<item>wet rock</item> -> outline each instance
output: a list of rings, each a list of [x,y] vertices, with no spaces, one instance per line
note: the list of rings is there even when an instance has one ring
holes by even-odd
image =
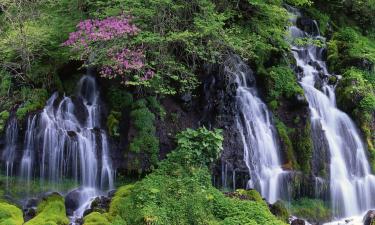
[[[292,220],[290,224],[293,225],[305,225],[306,224],[304,220],[296,218]]]
[[[24,207],[23,206],[23,210],[24,218],[25,222],[30,220],[36,216],[36,212],[37,206],[40,201],[40,199],[36,198],[30,198],[32,199],[28,199]]]
[[[329,77],[328,80],[328,84],[333,85],[335,85],[337,83],[338,79],[338,77],[334,75],[333,75]]]
[[[73,215],[73,212],[77,209],[78,209],[80,202],[81,190],[79,189],[74,189],[74,190],[68,193],[65,197],[65,204],[67,215]]]
[[[107,195],[109,198],[113,198],[115,196],[116,190],[112,190],[108,192]]]
[[[371,225],[375,223],[375,210],[369,210],[366,214],[363,219],[364,223],[364,225]]]
[[[85,210],[83,217],[84,217],[92,212],[96,212],[103,213],[108,211],[111,199],[107,197],[103,196],[99,196],[101,197],[96,197],[91,204],[89,209]]]
[[[318,26],[317,22],[309,18],[301,17],[300,16],[297,20],[297,27],[302,30],[314,36],[317,36],[319,34],[319,30],[317,24]]]
[[[34,208],[25,208],[23,211],[24,217],[24,221],[26,222],[32,219],[36,216],[36,208],[32,207]]]

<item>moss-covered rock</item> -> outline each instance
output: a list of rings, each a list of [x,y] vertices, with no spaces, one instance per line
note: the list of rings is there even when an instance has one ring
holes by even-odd
[[[289,213],[286,207],[282,201],[278,201],[273,204],[269,205],[270,211],[278,218],[283,221],[287,223],[289,222]]]
[[[111,224],[106,217],[106,215],[98,212],[93,212],[91,213],[85,217],[84,218],[84,225],[111,225]]]
[[[0,225],[21,225],[24,223],[22,210],[15,206],[7,203],[5,202],[0,202]]]
[[[37,208],[37,213],[36,217],[25,223],[25,225],[42,225],[40,224],[49,225],[67,225],[69,224],[69,220],[66,215],[66,211],[63,197],[57,193],[52,193],[54,194],[49,195],[42,200],[39,204]]]

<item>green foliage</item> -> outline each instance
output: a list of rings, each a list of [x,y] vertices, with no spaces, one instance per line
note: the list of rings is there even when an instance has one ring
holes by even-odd
[[[277,67],[271,67],[267,72],[262,74],[267,83],[267,98],[269,101],[281,99],[279,98],[284,97],[290,99],[299,95],[303,95],[303,89],[298,85],[296,77],[292,70],[288,67],[284,66],[279,66]]]
[[[301,218],[307,219],[307,220],[312,222],[319,221],[328,221],[332,217],[330,208],[326,205],[326,203],[321,200],[317,199],[313,199],[303,198],[298,200],[292,201],[291,208],[291,214],[292,214]]]
[[[163,106],[159,103],[158,99],[154,96],[150,96],[146,98],[150,109],[156,114],[160,116],[162,120],[165,118],[166,114],[166,112]]]
[[[345,28],[341,29],[338,32],[334,33],[333,37],[328,44],[328,60],[331,70],[334,71],[343,72],[353,66],[362,66],[360,62],[366,60],[374,64],[375,62],[375,39],[364,36],[356,30],[350,27]]]
[[[128,92],[123,89],[117,87],[113,87],[109,89],[110,90],[106,93],[107,95],[107,99],[111,108],[116,111],[121,111],[127,108],[130,108],[133,102],[133,96]]]
[[[24,103],[17,109],[16,114],[18,119],[21,120],[29,113],[36,110],[43,108],[48,98],[48,94],[47,90],[43,89],[37,89],[23,88],[22,87],[21,92],[22,99]]]
[[[182,157],[178,159],[172,158],[176,156],[172,153],[169,157],[173,160],[179,160],[181,164],[190,164],[194,165],[199,164],[208,166],[215,160],[217,159],[222,148],[223,136],[222,138],[221,130],[216,130],[213,132],[203,127],[199,129],[195,130],[189,129],[176,135],[178,147],[177,150],[180,154],[184,152],[186,153],[179,156]]]
[[[300,168],[296,160],[293,143],[292,142],[289,136],[292,132],[282,121],[278,120],[277,119],[275,124],[281,143],[282,148],[286,154],[287,163],[283,166],[286,166],[291,169],[296,169]]]
[[[3,132],[6,125],[8,119],[10,115],[8,111],[3,111],[1,112],[0,113],[0,133],[2,133]]]
[[[282,221],[286,222],[287,224],[289,221],[289,214],[288,210],[285,206],[283,202],[279,200],[270,206],[270,209],[273,214]]]
[[[155,115],[148,109],[146,100],[142,99],[134,102],[130,115],[132,123],[136,131],[135,137],[131,141],[129,147],[129,151],[136,153],[143,153],[148,154],[151,165],[155,166],[158,161],[159,145],[159,141],[156,136],[156,132],[154,123],[155,121]]]
[[[57,67],[67,61],[67,53],[65,49],[60,48],[60,44],[67,36],[68,32],[73,29],[76,21],[82,15],[79,9],[78,3],[65,0],[52,1],[44,0],[40,1],[21,1],[21,3],[14,1],[6,1],[3,6],[6,11],[6,16],[2,17],[1,24],[7,24],[0,36],[0,61],[2,65],[9,65],[4,68],[17,74],[19,81],[31,84],[46,85],[44,86],[52,85],[52,80]]]
[[[65,206],[63,197],[56,193],[55,193],[48,196],[40,202],[37,208],[37,213],[36,217],[25,223],[25,225],[38,225],[42,224],[55,225],[67,225],[69,224],[69,220],[66,216]]]
[[[111,225],[111,224],[104,215],[97,212],[93,212],[88,215],[84,217],[84,221],[83,225]]]
[[[258,192],[254,189],[247,190],[241,189],[239,189],[234,192],[240,194],[238,195],[247,196],[245,197],[252,201],[261,202],[259,203],[264,203],[264,201],[262,197],[259,192]]]
[[[245,59],[249,60],[257,65],[262,65],[273,55],[279,54],[285,51],[289,51],[289,46],[285,40],[287,33],[285,28],[288,23],[288,14],[281,1],[268,1],[248,0],[248,5],[244,2],[240,4],[244,4],[243,8],[249,10],[239,10],[234,4],[232,10],[227,10],[227,14],[231,16],[228,20],[235,20],[225,29],[224,38],[230,48]],[[227,1],[223,1],[223,7],[228,8],[229,3]]]
[[[319,26],[320,33],[325,36],[328,32],[328,28],[330,20],[330,19],[329,15],[313,7],[306,7],[305,6],[304,11],[306,14],[306,16],[312,19],[316,20]]]
[[[121,187],[117,192],[111,203],[108,216],[113,224],[223,224],[233,225],[238,224],[266,224],[273,225],[284,224],[273,216],[269,211],[265,202],[261,200],[257,201],[246,200],[242,200],[235,198],[227,198],[218,190],[212,186],[208,170],[207,163],[212,162],[212,157],[217,157],[221,147],[222,136],[219,131],[209,131],[203,127],[195,131],[191,130],[184,131],[177,136],[178,141],[178,145],[177,149],[168,155],[167,159],[160,163],[159,167],[141,181],[134,184]],[[260,198],[258,193],[256,199]],[[207,145],[203,143],[212,143]]]
[[[375,170],[375,137],[374,139],[375,128],[373,125],[375,120],[374,116],[375,108],[375,90],[372,82],[368,82],[367,78],[369,73],[368,72],[353,68],[352,68],[343,73],[343,79],[339,83],[337,87],[337,102],[340,107],[349,113],[354,117],[362,131],[365,137],[367,144],[368,149],[370,153],[370,157],[371,163],[373,170]]]
[[[300,46],[300,47],[305,46],[313,45],[319,47],[325,47],[323,41],[318,39],[309,38],[305,37],[306,38],[297,38],[293,40],[293,45]]]
[[[108,116],[107,119],[107,125],[108,131],[110,136],[115,137],[119,137],[120,135],[119,130],[120,132],[120,121],[122,114],[121,112],[114,111],[112,110]]]
[[[0,202],[0,225],[21,225],[24,223],[22,210],[15,206],[7,203],[5,202]]]
[[[11,79],[11,75],[7,72],[3,70],[0,69],[0,97],[2,97],[7,96],[10,91],[11,85],[12,87]]]
[[[311,127],[309,122],[308,121],[303,129],[296,130],[293,135],[294,135],[295,141],[293,142],[296,155],[296,157],[298,164],[303,172],[307,174],[310,172],[311,166],[311,162],[313,151],[313,145],[311,131]]]

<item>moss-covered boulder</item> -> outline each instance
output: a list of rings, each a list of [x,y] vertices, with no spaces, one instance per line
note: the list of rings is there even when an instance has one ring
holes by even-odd
[[[270,211],[278,218],[283,221],[287,223],[289,222],[289,213],[287,209],[282,201],[278,201],[273,204],[269,205]]]
[[[0,202],[0,225],[21,225],[24,223],[22,210],[15,206],[7,203],[5,202]]]
[[[44,225],[67,225],[69,224],[69,220],[66,215],[66,210],[65,208],[64,199],[61,195],[57,193],[53,193],[43,198],[43,199],[39,204],[37,208],[37,213],[36,217],[25,223],[25,225],[39,225],[43,224]]]
[[[85,217],[84,218],[84,225],[111,225],[111,223],[110,223],[105,215],[98,212],[93,212],[91,213]]]

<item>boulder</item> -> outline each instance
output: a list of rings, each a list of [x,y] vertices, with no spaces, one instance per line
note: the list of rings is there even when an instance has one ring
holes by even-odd
[[[364,225],[371,225],[375,224],[375,210],[369,210],[366,214],[363,219]]]
[[[303,220],[298,218],[296,218],[291,221],[291,225],[304,225],[307,223]]]
[[[81,190],[79,189],[74,189],[65,196],[65,203],[66,211],[68,215],[72,215],[75,210],[78,209],[80,202]]]

